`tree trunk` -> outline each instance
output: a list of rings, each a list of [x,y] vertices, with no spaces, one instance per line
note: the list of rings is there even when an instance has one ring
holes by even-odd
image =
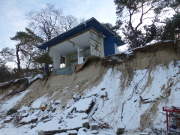
[[[18,72],[22,71],[21,70],[21,65],[19,53],[20,49],[20,45],[16,45],[16,56],[17,64]]]

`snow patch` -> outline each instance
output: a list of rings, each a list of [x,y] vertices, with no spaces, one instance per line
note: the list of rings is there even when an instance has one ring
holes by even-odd
[[[31,105],[32,108],[40,108],[42,106],[40,105],[47,104],[48,98],[49,97],[43,96],[39,98],[34,101]]]
[[[41,74],[37,74],[36,76],[32,77],[27,77],[29,84],[30,84],[36,80],[39,79],[43,79],[44,76]]]
[[[122,53],[127,52],[130,46],[128,45],[130,44],[124,44],[124,45],[117,47],[117,51],[119,51],[116,53]]]
[[[2,107],[0,107],[2,111],[7,111],[12,108],[18,103],[16,102],[20,102],[29,91],[30,90],[25,90],[27,91],[24,91],[17,95],[15,95],[9,99],[4,102],[1,106]]]

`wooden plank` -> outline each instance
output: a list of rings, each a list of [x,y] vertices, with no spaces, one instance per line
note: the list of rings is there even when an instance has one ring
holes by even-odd
[[[49,131],[45,131],[44,130],[43,135],[53,135],[59,133],[67,132],[68,131],[77,130],[77,131],[81,128],[83,127],[76,127],[78,128],[67,129],[53,130]]]

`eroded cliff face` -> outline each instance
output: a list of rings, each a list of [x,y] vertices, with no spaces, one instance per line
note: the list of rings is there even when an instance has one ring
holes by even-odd
[[[35,82],[25,91],[19,94],[3,100],[0,110],[7,107],[11,108],[10,105],[13,100],[18,99],[18,103],[13,105],[17,108],[21,108],[16,115],[22,117],[16,124],[21,126],[17,129],[23,131],[19,134],[27,133],[25,134],[33,135],[40,130],[45,134],[47,130],[54,134],[60,132],[60,129],[67,129],[63,134],[68,134],[69,130],[74,129],[77,135],[97,134],[101,135],[108,134],[115,135],[118,128],[122,128],[125,129],[125,134],[130,135],[140,134],[141,132],[145,132],[153,134],[164,134],[165,130],[165,115],[162,110],[162,106],[173,106],[180,107],[180,54],[178,45],[171,42],[166,42],[164,43],[159,43],[142,48],[138,48],[129,54],[121,54],[97,61],[93,62],[85,67],[83,70],[70,76],[51,76],[46,80],[39,80]],[[17,119],[13,117],[8,124],[4,123],[6,117],[1,118],[1,125],[5,126],[0,131],[5,132],[10,129],[14,131],[17,130],[8,125]],[[22,106],[27,106],[24,110]],[[40,119],[45,115],[45,119]],[[41,111],[43,106],[45,110]],[[33,123],[33,128],[31,129]]]
[[[122,127],[129,131],[139,131],[151,128],[154,129],[154,128],[165,129],[164,120],[165,122],[165,116],[162,111],[162,106],[175,106],[180,107],[180,99],[177,98],[180,96],[179,85],[180,87],[180,74],[178,66],[180,63],[176,61],[177,63],[175,64],[172,62],[165,66],[163,65],[159,65],[150,70],[149,69],[137,70],[133,71],[133,75],[131,75],[130,80],[128,76],[125,80],[123,72],[116,70],[108,70],[106,79],[101,82],[101,87],[105,86],[109,100],[105,101],[103,107],[99,107],[97,112],[94,115],[94,117],[101,119],[107,122],[113,124],[110,126],[118,128],[118,127]],[[107,86],[105,84],[109,84],[109,81],[112,83]],[[111,81],[109,79],[107,78],[111,78]]]
[[[134,50],[133,54],[128,55],[124,54],[117,55],[112,58],[110,63],[112,63],[115,65],[113,69],[116,75],[118,72],[120,80],[117,92],[114,96],[118,99],[111,104],[118,103],[114,108],[115,112],[112,116],[113,120],[115,120],[113,127],[125,127],[128,131],[133,130],[133,131],[140,130],[144,130],[149,128],[154,129],[159,128],[159,130],[165,129],[165,116],[162,110],[162,106],[173,106],[180,107],[180,99],[178,98],[180,95],[180,54],[179,49],[177,44],[173,44],[166,42],[167,43],[162,43]],[[112,98],[113,100],[116,98]]]

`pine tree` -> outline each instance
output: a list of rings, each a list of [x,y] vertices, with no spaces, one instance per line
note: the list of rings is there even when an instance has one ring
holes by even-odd
[[[180,1],[178,0],[114,0],[114,1],[116,5],[116,13],[118,17],[117,22],[116,24],[118,28],[122,30],[125,37],[126,41],[130,44],[131,48],[134,48],[145,45],[156,37],[157,37],[157,32],[161,28],[158,28],[155,24],[155,23],[159,23],[159,19],[160,15],[165,8],[169,7],[177,13],[179,12],[180,8]],[[144,21],[150,17],[146,16],[151,12],[155,13],[154,14],[154,15],[151,19],[151,25],[147,26],[144,26]],[[137,14],[139,14],[139,17],[137,17]],[[136,23],[137,22],[136,24],[134,23],[134,19]]]
[[[18,44],[16,46],[16,61],[19,73],[21,69],[21,60],[26,58],[28,62],[26,66],[26,68],[30,68],[29,67],[32,61],[32,58],[36,55],[37,51],[38,51],[36,47],[37,47],[37,45],[43,42],[43,39],[38,36],[32,31],[28,28],[26,28],[25,31],[23,31],[17,32],[15,36],[10,39],[13,40],[18,41]]]

